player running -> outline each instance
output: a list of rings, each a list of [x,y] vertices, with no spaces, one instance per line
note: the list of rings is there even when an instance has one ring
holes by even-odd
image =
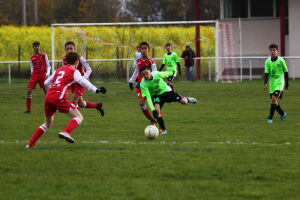
[[[78,84],[73,84],[71,89],[72,93],[71,101],[76,107],[87,108],[93,108],[97,109],[97,105],[98,104],[87,101],[84,101],[83,98],[84,93],[85,89],[84,87]],[[79,64],[77,68],[77,69],[85,79],[88,79],[92,71],[91,67],[88,64],[85,59],[81,56],[80,55]],[[69,41],[65,44],[65,48],[66,54],[70,52],[75,52],[75,43],[71,41]],[[62,59],[62,66],[63,66],[67,64],[66,57],[65,55]],[[104,94],[106,93],[106,90],[102,90],[104,91],[99,91]]]
[[[281,108],[277,100],[278,98],[282,98],[284,85],[285,83],[285,87],[286,91],[289,87],[288,78],[288,70],[284,59],[278,56],[278,46],[275,44],[271,44],[269,47],[271,57],[266,60],[265,65],[264,89],[267,89],[268,77],[270,77],[269,80],[269,90],[271,101],[270,113],[268,119],[268,123],[272,123],[272,119],[274,114],[275,109],[280,115],[280,120],[282,120],[286,118],[286,114]]]
[[[178,57],[176,53],[174,52],[172,52],[172,47],[171,43],[166,43],[165,46],[167,53],[164,55],[163,62],[159,70],[159,71],[163,71],[162,70],[166,64],[166,71],[173,72],[174,72],[174,75],[169,77],[167,80],[167,84],[172,88],[173,91],[173,83],[175,76],[176,78],[177,72],[177,68],[178,66],[178,71],[180,75],[181,73],[180,66],[180,62]]]
[[[162,130],[161,134],[167,134],[167,131],[165,127],[164,121],[161,115],[161,109],[165,103],[178,102],[182,104],[193,103],[193,104],[197,103],[197,99],[190,97],[183,97],[179,94],[173,91],[170,86],[167,85],[163,80],[163,78],[172,78],[174,72],[159,72],[157,71],[151,72],[147,65],[140,68],[140,73],[143,78],[140,84],[141,92],[143,97],[146,97],[149,106],[154,116],[157,120]]]
[[[48,91],[46,95],[45,102],[45,121],[35,132],[29,142],[25,147],[28,148],[34,147],[37,141],[43,134],[47,129],[51,127],[54,119],[54,115],[57,110],[61,112],[69,115],[72,119],[68,124],[63,131],[58,134],[59,137],[65,140],[70,143],[74,143],[76,141],[70,136],[71,131],[75,129],[82,121],[83,117],[79,111],[74,104],[68,101],[68,92],[72,85],[77,83],[83,86],[94,93],[98,93],[105,89],[104,87],[97,88],[86,79],[82,77],[79,71],[75,69],[79,64],[80,55],[75,52],[71,52],[66,55],[66,59],[68,64],[56,70],[45,82],[45,86]],[[104,111],[102,107],[102,103],[98,103],[97,108],[100,112],[103,117]],[[50,84],[54,83],[50,89],[49,90]]]
[[[135,71],[134,71],[132,76],[129,80],[129,86],[132,91],[133,89],[133,82],[135,82],[137,78],[138,80],[137,79],[136,89],[136,93],[138,93],[139,102],[140,108],[143,113],[150,122],[151,124],[155,125],[156,123],[155,119],[153,118],[146,105],[145,104],[145,98],[143,98],[141,94],[140,83],[143,77],[139,74],[139,71],[141,67],[145,65],[148,66],[151,71],[156,71],[157,69],[155,62],[148,56],[148,54],[150,50],[149,44],[147,42],[143,42],[141,43],[140,44],[140,49],[142,57],[138,58],[135,64]]]
[[[27,105],[27,109],[24,113],[31,113],[32,94],[32,90],[34,90],[36,86],[37,82],[39,85],[41,87],[46,95],[46,91],[44,86],[44,82],[48,77],[50,74],[50,69],[51,69],[48,58],[46,54],[40,51],[40,43],[38,42],[34,42],[33,44],[34,54],[30,57],[31,77],[27,86],[27,99],[26,103]]]

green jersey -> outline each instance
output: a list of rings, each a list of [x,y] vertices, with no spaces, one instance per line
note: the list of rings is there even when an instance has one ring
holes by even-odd
[[[147,102],[151,110],[151,111],[155,110],[151,97],[153,95],[160,95],[166,92],[168,92],[172,90],[163,80],[163,78],[168,78],[166,77],[172,76],[173,72],[164,72],[154,71],[152,72],[151,72],[153,79],[151,80],[145,80],[147,79],[143,78],[140,84],[140,86],[142,97],[146,97],[147,98]]]
[[[177,74],[177,63],[180,62],[178,57],[176,53],[175,52],[171,52],[171,54],[166,53],[164,56],[163,61],[163,63],[161,63],[166,65],[166,71],[173,72],[174,72],[174,76],[178,75]]]
[[[280,57],[278,57],[276,61],[271,61],[271,58],[268,58],[265,62],[265,73],[269,73],[269,92],[272,93],[276,90],[283,91],[284,85],[284,72],[288,72],[288,70],[284,59]]]

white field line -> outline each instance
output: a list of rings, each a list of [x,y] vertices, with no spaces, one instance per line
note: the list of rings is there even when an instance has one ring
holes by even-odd
[[[204,144],[225,145],[270,145],[274,146],[283,145],[292,145],[292,143],[290,142],[278,143],[274,143],[254,142],[256,141],[248,142],[243,142],[238,140],[234,141],[224,141],[206,142],[208,143],[197,141],[146,141],[148,140],[142,141],[114,141],[100,140],[78,141],[77,139],[76,143],[89,144],[116,144],[137,145],[149,144],[166,145],[172,145],[170,146],[177,144],[199,144],[203,145]],[[21,143],[26,144],[28,143],[28,140],[19,140],[15,139],[17,140],[0,140],[0,144],[17,144]],[[59,143],[62,140],[53,140],[49,141],[38,141],[38,143],[47,144]],[[297,145],[297,142],[293,144]]]

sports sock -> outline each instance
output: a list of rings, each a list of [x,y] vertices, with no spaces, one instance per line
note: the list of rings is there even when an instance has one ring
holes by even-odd
[[[27,95],[27,99],[26,103],[27,107],[27,111],[29,111],[30,113],[31,109],[32,97],[32,95]]]
[[[72,119],[65,128],[62,132],[65,132],[70,134],[70,132],[74,130],[81,122],[80,118],[76,117]]]
[[[279,104],[276,106],[276,110],[281,116],[284,115],[284,112],[281,108]]]
[[[144,106],[140,107],[143,113],[146,117],[146,118],[152,122],[153,120],[154,122],[154,119],[149,111],[146,106],[145,104]]]
[[[161,118],[163,117],[159,117],[157,120],[159,124],[161,129],[164,130],[166,130],[164,122],[165,121]]]
[[[43,133],[47,131],[47,126],[44,124],[42,124],[34,133],[30,140],[28,144],[30,146],[34,146],[36,142],[43,134]]]
[[[83,107],[88,108],[97,108],[97,104],[96,103],[92,103],[87,101],[84,101],[85,106]]]
[[[271,104],[270,110],[270,114],[268,119],[272,119],[275,111],[276,105],[277,104]]]

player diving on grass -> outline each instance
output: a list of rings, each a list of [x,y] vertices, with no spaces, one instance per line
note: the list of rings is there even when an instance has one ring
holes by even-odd
[[[141,43],[140,44],[140,50],[142,57],[138,58],[135,63],[135,69],[132,76],[129,80],[129,87],[132,91],[133,89],[133,84],[136,80],[137,79],[136,89],[136,93],[138,94],[140,108],[143,113],[150,122],[153,125],[157,124],[156,123],[155,119],[152,116],[147,107],[145,103],[145,98],[142,97],[140,86],[140,83],[143,77],[141,76],[139,72],[141,67],[147,65],[150,71],[156,71],[157,69],[155,62],[148,56],[148,54],[150,50],[149,44],[147,42],[143,42]]]
[[[72,93],[71,101],[76,107],[85,108],[93,108],[97,109],[98,108],[96,103],[93,103],[88,101],[84,101],[83,99],[85,88],[79,84],[73,84],[71,89]],[[92,71],[91,67],[89,65],[86,61],[82,56],[80,56],[79,63],[77,69],[83,77],[83,78],[88,79]],[[65,43],[65,48],[66,54],[70,52],[75,52],[76,48],[75,47],[75,43],[71,41],[67,41],[69,42]],[[62,66],[66,65],[67,64],[66,57],[65,55],[62,59]],[[104,89],[100,91],[100,92],[104,94],[106,93],[106,90]]]
[[[149,106],[154,116],[157,120],[162,130],[161,134],[167,134],[167,131],[165,127],[164,121],[161,115],[161,110],[164,104],[165,103],[178,102],[182,104],[193,103],[193,104],[197,103],[197,99],[190,97],[183,97],[179,94],[173,91],[170,86],[167,85],[163,80],[163,78],[173,78],[174,72],[160,72],[156,71],[152,72],[151,71],[148,66],[142,66],[140,69],[140,73],[143,78],[140,84],[141,91],[142,97],[146,97]]]
[[[285,84],[285,86],[286,91],[289,87],[288,78],[288,70],[284,59],[283,58],[278,56],[278,46],[275,44],[270,44],[269,49],[271,57],[266,60],[265,63],[265,72],[264,85],[264,89],[267,89],[268,78],[269,76],[269,90],[271,101],[270,113],[267,122],[272,124],[272,120],[275,110],[280,114],[280,120],[282,120],[286,118],[286,114],[281,108],[277,100],[278,98],[282,98],[284,86]]]
[[[27,99],[26,101],[27,109],[24,113],[31,113],[32,94],[32,90],[34,90],[36,86],[37,82],[38,83],[40,87],[40,89],[41,87],[46,95],[46,90],[44,86],[44,82],[48,77],[50,74],[50,69],[51,69],[48,58],[46,54],[40,51],[40,43],[38,42],[34,42],[33,45],[34,53],[30,58],[31,73],[31,77],[29,82],[27,86]]]
[[[74,143],[75,141],[70,134],[82,121],[83,117],[79,111],[74,104],[68,101],[68,92],[73,84],[79,84],[86,88],[94,93],[98,93],[103,91],[104,87],[97,88],[86,79],[82,77],[80,73],[76,68],[79,64],[80,56],[75,52],[71,52],[66,55],[66,60],[68,64],[57,69],[45,82],[45,88],[48,90],[46,95],[45,102],[45,120],[43,124],[37,128],[30,140],[26,146],[28,148],[34,147],[37,141],[51,126],[54,120],[54,115],[57,110],[68,115],[72,118],[64,130],[59,133],[58,136],[63,139],[70,143]],[[104,115],[104,111],[102,107],[102,103],[98,103],[97,108],[102,116]],[[52,86],[49,90],[49,88],[52,83]]]
[[[177,75],[177,67],[178,69],[179,74],[181,74],[180,65],[180,61],[176,53],[174,52],[172,52],[172,44],[170,43],[166,43],[165,46],[167,53],[164,55],[163,62],[159,70],[159,71],[163,71],[162,70],[166,64],[166,71],[173,72],[174,72],[174,75],[169,77],[168,77],[167,81],[167,85],[169,85],[172,89],[173,91],[173,83],[174,79]]]

